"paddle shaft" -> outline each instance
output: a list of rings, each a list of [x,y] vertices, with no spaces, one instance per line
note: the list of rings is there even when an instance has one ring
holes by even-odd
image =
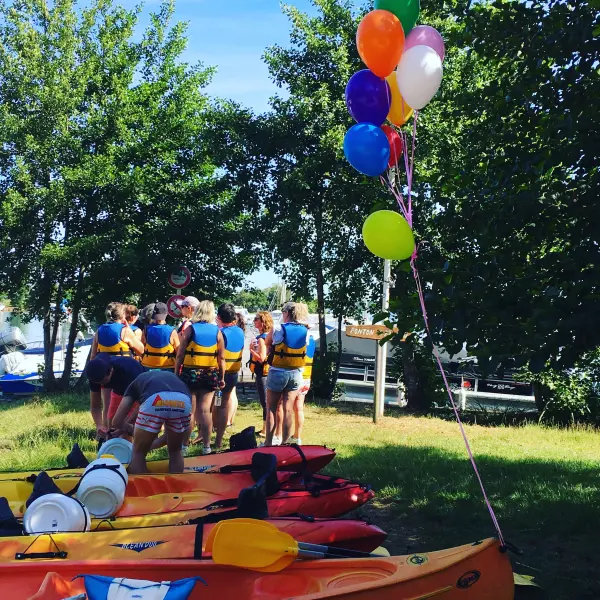
[[[346,559],[351,557],[343,555],[333,553],[329,552],[324,552],[309,550],[299,549],[297,555],[299,558],[314,559]]]
[[[373,558],[382,557],[382,555],[371,553],[357,551],[348,549],[344,549],[321,545],[298,542],[298,547],[300,551],[309,551],[331,555],[333,555],[350,558]]]

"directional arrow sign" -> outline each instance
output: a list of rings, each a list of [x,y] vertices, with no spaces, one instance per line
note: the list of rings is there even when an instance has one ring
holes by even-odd
[[[352,325],[350,326],[346,326],[345,332],[348,337],[352,337],[366,339],[379,340],[393,333],[397,333],[399,329],[395,328],[393,330],[383,325]]]

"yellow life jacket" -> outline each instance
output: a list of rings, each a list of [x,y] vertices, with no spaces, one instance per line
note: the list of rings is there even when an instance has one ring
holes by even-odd
[[[97,344],[98,352],[112,355],[127,356],[131,356],[132,352],[128,344],[121,339],[122,332],[125,324],[117,322],[112,322],[99,326],[97,332]]]
[[[273,367],[285,369],[302,369],[306,363],[307,341],[307,327],[296,323],[286,323],[281,325],[283,332],[283,341],[274,345],[269,357],[269,364]]]
[[[242,364],[242,357],[245,340],[245,336],[243,330],[236,325],[220,328],[223,335],[225,344],[226,373],[236,373],[240,371]]]
[[[312,380],[312,373],[314,360],[314,356],[316,348],[316,344],[314,338],[310,335],[309,342],[307,347],[306,362],[303,371],[303,379],[308,380]]]
[[[146,342],[142,359],[142,366],[153,369],[172,369],[175,364],[176,353],[174,348],[170,341],[173,327],[166,325],[152,324],[147,327],[145,332]]]
[[[261,376],[265,377],[268,373],[269,369],[268,356],[264,363],[257,362],[252,356],[248,364],[251,373]],[[268,334],[264,333],[256,337],[256,339],[266,339],[267,335]]]
[[[186,349],[183,366],[184,368],[201,369],[209,369],[218,367],[218,363],[217,359],[218,353],[218,333],[219,329],[217,325],[205,322],[192,323],[192,337]]]

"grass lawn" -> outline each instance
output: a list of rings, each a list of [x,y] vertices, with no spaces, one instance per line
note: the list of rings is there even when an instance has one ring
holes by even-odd
[[[518,427],[487,427],[469,425],[467,432],[485,484],[506,538],[522,550],[524,555],[513,558],[516,571],[536,576],[551,598],[579,599],[600,597],[600,561],[598,547],[600,511],[600,434],[590,429],[561,430],[529,425]],[[471,467],[457,425],[441,419],[406,416],[398,411],[374,426],[367,411],[308,407],[304,443],[323,443],[336,448],[338,456],[327,470],[372,484],[379,495],[374,505],[361,509],[360,514],[389,532],[387,547],[394,553],[406,553],[450,547],[492,535],[494,531]],[[94,452],[94,443],[89,439],[92,429],[85,396],[65,396],[49,399],[0,405],[0,470],[34,470],[42,467],[63,466],[66,454],[76,440],[86,452]],[[260,413],[255,405],[240,407],[235,426],[237,432],[247,425],[259,425]]]

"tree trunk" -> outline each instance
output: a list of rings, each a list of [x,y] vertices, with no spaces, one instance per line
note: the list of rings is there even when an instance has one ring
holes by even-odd
[[[334,373],[333,371],[332,378],[331,395],[333,395],[337,382],[339,375],[342,353],[342,325],[343,319],[342,315],[338,315],[338,320],[337,327],[338,325],[337,334],[337,352]]]
[[[43,381],[45,391],[54,391],[56,388],[56,379],[54,373],[54,354],[60,321],[60,299],[56,300],[54,312],[50,307],[51,301],[51,293],[49,289],[46,300],[48,309],[44,316],[43,325],[44,360]],[[62,287],[60,284],[58,288],[57,299],[62,295]],[[50,288],[50,283],[47,287]]]
[[[84,274],[83,268],[80,268],[77,284],[77,288],[73,298],[70,329],[65,356],[65,361],[60,386],[62,390],[68,390],[70,382],[73,363],[74,347],[78,329],[79,316],[81,308],[81,292]]]
[[[321,356],[324,357],[327,355],[327,344],[326,337],[325,318],[324,295],[324,282],[323,273],[321,269],[321,264],[320,261],[316,279],[317,287],[317,299],[319,322],[319,351]]]
[[[424,397],[419,375],[415,360],[414,348],[411,342],[404,342],[402,350],[402,360],[406,393],[407,406],[409,410],[419,412],[424,409]]]
[[[533,382],[533,390],[535,399],[535,403],[539,414],[541,415],[545,409],[549,398],[551,394],[550,389],[538,382]]]

